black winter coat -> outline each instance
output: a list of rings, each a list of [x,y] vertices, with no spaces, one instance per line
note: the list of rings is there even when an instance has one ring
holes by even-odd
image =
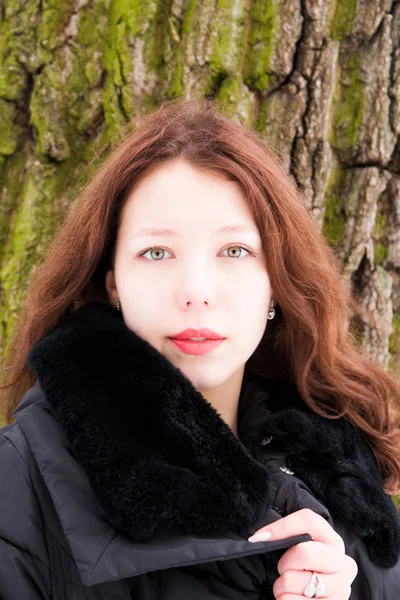
[[[0,600],[129,600],[162,600],[273,599],[272,585],[279,575],[276,566],[281,556],[292,545],[311,540],[309,534],[268,542],[250,543],[246,539],[260,527],[307,506],[325,518],[345,540],[346,552],[358,563],[358,574],[352,585],[351,600],[394,600],[400,597],[400,519],[391,499],[384,491],[377,463],[362,434],[343,419],[332,421],[311,412],[289,386],[285,390],[245,373],[239,403],[238,421],[240,440],[187,378],[158,351],[125,326],[122,315],[109,306],[92,303],[73,312],[37,342],[29,354],[28,363],[38,379],[14,412],[16,422],[0,430]]]

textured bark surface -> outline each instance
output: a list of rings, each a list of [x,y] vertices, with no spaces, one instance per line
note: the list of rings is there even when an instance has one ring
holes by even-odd
[[[124,0],[4,0],[0,1],[0,348],[5,352],[27,284],[56,227],[89,172],[88,161],[134,115],[155,106],[168,96],[215,97],[264,135],[304,191],[311,212],[341,260],[344,275],[379,321],[376,329],[359,322],[354,325],[365,349],[375,361],[399,369],[400,335],[400,3],[389,0]]]

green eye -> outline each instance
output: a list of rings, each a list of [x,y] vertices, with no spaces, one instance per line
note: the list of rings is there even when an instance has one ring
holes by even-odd
[[[249,250],[248,250],[242,246],[230,246],[226,248],[225,247],[224,251],[227,250],[235,249],[236,250],[238,249],[243,250],[249,254],[250,253]],[[240,252],[238,253],[236,252],[236,254],[229,254],[230,257],[235,258],[240,258]]]
[[[140,257],[144,257],[148,260],[153,262],[160,261],[164,258],[165,252],[170,252],[164,248],[160,247],[149,247],[142,251],[138,256]],[[251,251],[243,246],[237,245],[230,245],[222,250],[222,252],[228,250],[234,249],[234,254],[229,253],[227,257],[234,258],[243,258],[247,255],[241,255],[241,250],[243,250],[248,254],[255,256],[255,253]],[[150,252],[150,256],[149,258],[144,256]],[[151,253],[157,253],[152,255]]]
[[[163,258],[164,254],[160,256],[161,251],[163,253],[168,252],[166,249],[158,247],[153,247],[145,250],[141,253],[139,255],[140,257],[144,257],[147,253],[157,252],[159,256],[150,258],[148,258],[146,256],[146,260],[154,261],[159,261]]]

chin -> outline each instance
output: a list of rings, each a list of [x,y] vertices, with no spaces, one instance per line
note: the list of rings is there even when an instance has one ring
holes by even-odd
[[[197,390],[201,390],[205,391],[211,389],[217,388],[221,385],[229,378],[230,374],[228,374],[225,376],[221,375],[221,371],[214,373],[204,374],[204,366],[202,372],[203,373],[199,374],[190,373],[190,369],[183,372],[192,383]]]

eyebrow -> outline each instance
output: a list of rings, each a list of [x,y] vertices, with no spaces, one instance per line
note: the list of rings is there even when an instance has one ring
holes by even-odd
[[[164,228],[145,228],[140,230],[135,234],[128,239],[135,239],[139,237],[146,236],[166,236],[183,237],[178,232],[170,229]],[[214,235],[219,235],[223,233],[234,233],[251,232],[259,235],[258,229],[252,226],[246,225],[229,225],[221,228],[216,231]]]

